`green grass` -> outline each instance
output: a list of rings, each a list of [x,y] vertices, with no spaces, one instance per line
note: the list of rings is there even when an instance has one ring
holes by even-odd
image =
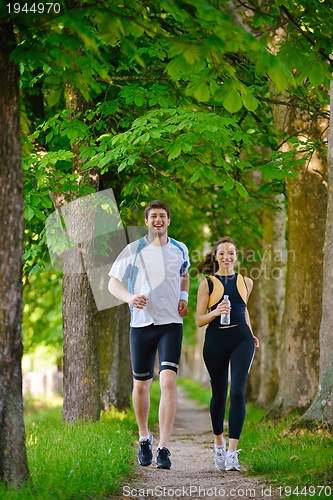
[[[257,475],[265,478],[273,489],[279,488],[291,498],[305,498],[306,496],[314,498],[333,498],[333,434],[319,426],[315,428],[307,428],[305,424],[292,425],[299,416],[294,414],[278,419],[271,419],[265,410],[257,407],[252,403],[247,405],[247,413],[239,446],[243,450],[241,454],[241,461],[246,465],[249,475]],[[211,393],[210,389],[202,388],[201,384],[188,380],[180,379],[179,384],[188,393],[189,397],[208,407]],[[318,487],[323,485],[326,489],[322,489]],[[295,495],[288,493],[294,491]]]
[[[87,423],[71,426],[63,425],[61,421],[61,399],[57,401],[47,402],[26,401],[25,416],[29,468],[34,488],[27,486],[20,491],[8,490],[0,485],[0,498],[6,500],[100,500],[109,498],[116,493],[120,493],[121,485],[127,477],[133,473],[137,450],[133,444],[137,437],[137,429],[133,410],[129,409],[126,413],[113,410],[108,414],[102,414],[100,423]],[[246,417],[240,443],[242,463],[247,467],[249,475],[264,477],[272,489],[282,488],[282,493],[287,493],[286,497],[295,498],[309,497],[322,499],[333,497],[333,434],[322,428],[296,427],[291,425],[296,417],[292,415],[276,420],[267,417],[266,411],[248,403]],[[193,381],[180,379],[179,384],[192,398],[208,407],[211,395],[210,390]],[[154,382],[152,388],[151,408],[149,424],[152,432],[157,423],[159,394],[158,383]],[[292,494],[284,487],[290,488],[299,494]],[[319,486],[327,487],[320,491]]]
[[[61,399],[55,402],[48,402],[26,401],[25,408],[26,442],[29,466],[33,487],[28,486],[19,491],[6,489],[0,485],[0,498],[8,500],[90,500],[105,499],[113,493],[119,492],[121,484],[126,476],[133,473],[133,465],[137,459],[136,455],[137,451],[133,444],[137,437],[137,428],[133,410],[129,409],[127,413],[114,410],[106,414],[102,414],[100,422],[74,425],[63,425],[61,419]],[[159,390],[157,384],[153,384],[150,423],[152,430],[157,423],[157,407]]]

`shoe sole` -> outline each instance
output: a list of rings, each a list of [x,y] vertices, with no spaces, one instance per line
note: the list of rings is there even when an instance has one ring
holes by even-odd
[[[156,464],[156,468],[161,469],[170,470],[171,468],[171,463],[169,467],[158,465],[157,466],[156,458],[155,460]]]
[[[215,466],[217,470],[224,472],[226,470],[224,466],[224,468],[220,468],[215,462]]]
[[[152,464],[152,460],[150,463],[146,464],[142,464],[139,459],[138,462],[141,466],[146,467],[151,465]]]
[[[225,471],[229,472],[232,471],[240,471],[240,468],[233,467],[231,468],[225,468]]]

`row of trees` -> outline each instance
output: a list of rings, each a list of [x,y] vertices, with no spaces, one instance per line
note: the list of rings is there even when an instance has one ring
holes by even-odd
[[[29,477],[24,449],[21,389],[21,271],[23,235],[23,194],[19,122],[21,118],[25,200],[24,286],[27,298],[31,290],[30,282],[47,272],[44,221],[49,214],[81,196],[112,187],[125,224],[142,224],[142,206],[151,198],[164,198],[173,208],[173,235],[188,243],[193,258],[203,254],[203,228],[208,225],[212,241],[228,232],[244,250],[243,263],[251,273],[250,255],[256,255],[262,269],[254,311],[259,311],[256,322],[262,343],[259,401],[263,404],[273,401],[280,409],[309,405],[317,392],[320,345],[320,390],[309,416],[331,422],[331,379],[329,372],[332,350],[329,339],[331,284],[326,282],[323,297],[323,318],[320,338],[323,243],[325,237],[325,265],[330,277],[332,230],[325,213],[330,213],[332,185],[327,162],[328,99],[331,68],[333,11],[326,1],[212,2],[205,0],[119,4],[111,0],[60,3],[61,12],[10,12],[3,3],[0,17],[2,88],[0,94],[1,120],[1,233],[5,235],[1,249],[1,303],[2,319],[0,361],[2,390],[0,409],[0,476],[7,482],[21,484]],[[63,254],[62,301],[64,347],[64,422],[99,418],[101,393],[105,405],[127,406],[130,387],[127,336],[128,311],[125,306],[98,312],[86,274],[75,272],[81,257],[79,250]],[[187,343],[196,342],[193,317],[187,321]],[[194,301],[196,282],[193,278],[191,287]],[[66,227],[71,235],[78,227]],[[286,287],[283,272],[287,263]]]

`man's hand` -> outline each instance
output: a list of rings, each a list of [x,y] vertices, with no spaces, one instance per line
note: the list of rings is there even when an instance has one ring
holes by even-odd
[[[128,304],[139,309],[143,309],[146,305],[148,300],[144,295],[133,295],[130,301],[128,301]]]
[[[181,317],[186,317],[184,316],[188,315],[188,311],[187,304],[185,300],[180,300],[178,306],[178,312]]]

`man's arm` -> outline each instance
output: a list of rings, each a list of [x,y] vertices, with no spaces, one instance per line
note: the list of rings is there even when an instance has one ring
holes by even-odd
[[[189,287],[190,283],[189,274],[187,270],[186,273],[187,274],[181,275],[180,280],[180,290],[188,292],[189,291]]]
[[[189,290],[190,280],[188,271],[187,270],[185,274],[180,276],[180,291],[187,292],[187,294]],[[187,315],[188,314],[187,301],[183,299],[179,300],[178,308],[178,312],[181,317],[183,317]]]
[[[137,295],[130,293],[118,279],[112,276],[111,277],[108,286],[109,292],[117,298],[127,303],[132,306],[142,309],[147,303],[147,298],[143,295]]]

